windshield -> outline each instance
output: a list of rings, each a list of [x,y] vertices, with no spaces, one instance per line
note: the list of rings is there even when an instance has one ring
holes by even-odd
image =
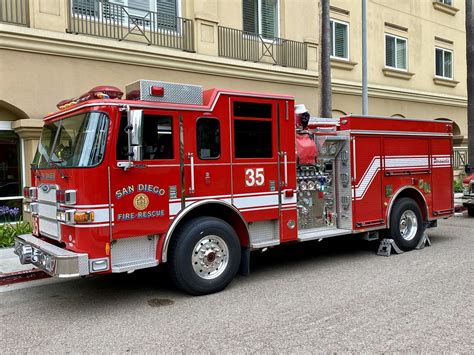
[[[98,112],[88,112],[46,124],[43,129],[35,158],[33,164],[33,168],[46,168],[55,165],[61,167],[89,167],[97,165],[102,161],[104,155],[106,143],[108,124],[108,115]]]

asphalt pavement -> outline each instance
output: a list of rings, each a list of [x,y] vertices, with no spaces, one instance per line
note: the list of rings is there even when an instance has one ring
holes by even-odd
[[[439,227],[429,231],[432,247],[388,257],[375,256],[376,245],[346,237],[274,248],[263,254],[252,254],[251,274],[246,277],[238,276],[224,292],[202,297],[192,297],[177,291],[169,284],[163,269],[138,271],[129,275],[111,275],[54,283],[49,280],[26,285],[0,288],[0,352],[92,353],[99,352],[179,352],[192,353],[277,352],[427,352],[474,353],[474,305],[474,219],[463,216],[441,221]]]

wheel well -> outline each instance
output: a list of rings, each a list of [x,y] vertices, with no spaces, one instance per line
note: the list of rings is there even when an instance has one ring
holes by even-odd
[[[249,234],[247,226],[243,218],[238,211],[232,206],[222,202],[223,201],[218,201],[214,202],[207,202],[202,204],[196,203],[187,207],[188,211],[184,210],[181,217],[179,214],[176,218],[178,218],[176,225],[171,225],[170,230],[166,235],[163,245],[161,262],[167,262],[167,254],[169,243],[175,233],[188,221],[196,217],[206,216],[210,216],[221,219],[230,224],[230,225],[235,231],[239,239],[241,246],[246,247],[249,245]]]
[[[392,200],[389,208],[387,212],[387,227],[390,227],[390,215],[393,207],[396,201],[402,198],[410,198],[416,202],[419,208],[422,215],[423,220],[426,221],[428,220],[428,207],[426,201],[421,192],[417,189],[413,187],[408,187],[402,190],[401,190],[396,194]]]

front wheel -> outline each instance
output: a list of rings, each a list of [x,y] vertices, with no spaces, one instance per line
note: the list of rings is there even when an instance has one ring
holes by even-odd
[[[170,245],[168,266],[171,278],[177,287],[193,295],[203,295],[221,291],[234,279],[239,267],[241,250],[239,240],[233,228],[223,220],[212,217],[198,217],[185,223],[173,238]]]
[[[420,241],[424,232],[424,229],[422,217],[420,210],[416,202],[410,198],[402,198],[396,201],[391,213],[390,220],[390,235],[391,237],[399,248],[404,251],[408,251],[414,249]]]

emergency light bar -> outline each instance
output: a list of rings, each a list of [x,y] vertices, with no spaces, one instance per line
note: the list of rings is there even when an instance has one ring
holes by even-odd
[[[77,104],[88,100],[97,99],[121,99],[123,95],[122,91],[116,87],[112,86],[98,86],[93,88],[86,93],[77,98],[72,99],[68,99],[60,101],[56,106],[61,110],[65,109]]]

